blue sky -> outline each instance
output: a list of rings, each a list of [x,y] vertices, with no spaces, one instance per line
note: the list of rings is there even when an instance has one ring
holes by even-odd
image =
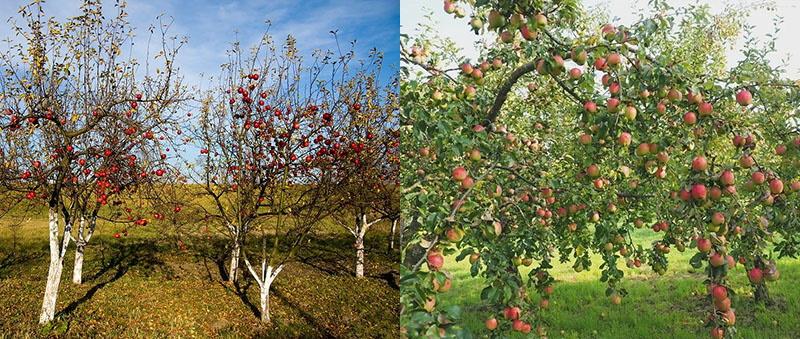
[[[777,26],[782,30],[777,34],[776,48],[778,53],[773,54],[773,67],[787,61],[786,76],[792,79],[800,79],[800,67],[796,64],[800,57],[800,46],[797,42],[796,32],[800,32],[800,0],[724,0],[668,0],[669,5],[680,7],[691,5],[709,5],[713,13],[721,12],[726,4],[731,3],[749,7],[748,23],[755,26],[753,33],[761,38],[773,30],[773,21],[778,14],[786,19]],[[476,35],[468,31],[469,11],[466,18],[455,20],[443,11],[441,1],[419,0],[402,0],[401,11],[401,32],[413,35],[418,24],[426,21],[425,16],[430,13],[440,36],[452,38],[463,51],[462,55],[473,60],[479,57],[478,49],[474,46],[476,42],[483,43],[489,42],[494,36],[484,37],[483,41],[476,39]],[[648,0],[581,0],[590,11],[600,11],[608,13],[614,23],[629,24],[637,20],[636,12],[648,6]],[[744,43],[742,38],[726,52],[729,67],[733,65],[743,57],[739,50]],[[770,2],[774,6],[764,6],[765,2]],[[768,9],[774,7],[774,12]]]
[[[290,0],[249,0],[245,1],[183,0],[128,0],[129,19],[141,38],[145,37],[147,28],[156,21],[156,16],[163,13],[175,19],[170,33],[188,36],[189,42],[180,53],[177,60],[189,83],[198,82],[200,73],[215,77],[219,71],[219,65],[226,62],[225,50],[237,37],[245,47],[256,42],[267,26],[264,21],[269,20],[273,23],[270,32],[277,41],[283,41],[289,33],[297,39],[299,49],[307,56],[315,49],[335,49],[335,43],[329,31],[337,29],[341,46],[348,47],[351,40],[357,40],[356,49],[357,55],[364,58],[368,57],[368,51],[373,47],[384,52],[386,58],[382,78],[385,82],[398,69],[399,59],[399,0],[298,1]],[[46,13],[59,19],[79,14],[80,0],[52,0],[45,4]],[[11,32],[5,20],[12,16],[17,17],[19,7],[28,2],[21,0],[2,0],[0,4],[0,15],[4,23],[0,29],[0,38],[8,37]],[[111,9],[114,1],[104,1],[104,6]]]

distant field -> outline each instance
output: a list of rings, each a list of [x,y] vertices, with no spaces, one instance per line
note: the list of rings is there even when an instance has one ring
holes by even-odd
[[[48,266],[47,227],[44,212],[14,228],[0,220],[0,337],[242,337],[307,338],[330,337],[364,338],[379,336],[398,337],[399,292],[397,284],[397,253],[387,253],[387,225],[380,225],[367,235],[366,280],[357,280],[351,276],[355,259],[351,235],[330,224],[323,225],[305,245],[299,260],[288,264],[272,287],[271,301],[273,322],[271,326],[263,326],[258,319],[258,287],[250,278],[242,280],[239,290],[223,282],[219,264],[227,269],[228,258],[224,250],[225,240],[212,232],[202,237],[197,231],[180,237],[187,247],[183,252],[177,246],[178,234],[157,229],[157,224],[132,230],[128,237],[112,238],[118,226],[101,224],[87,249],[84,267],[84,284],[77,286],[71,283],[74,244],[67,255],[58,301],[56,320],[50,327],[41,328],[37,323]]]
[[[624,268],[625,276],[622,286],[630,293],[619,306],[613,305],[605,295],[606,285],[598,280],[601,271],[595,266],[602,262],[599,256],[592,256],[593,269],[579,273],[574,272],[571,267],[572,263],[556,264],[551,273],[557,280],[549,308],[543,317],[551,323],[548,334],[551,338],[708,338],[708,329],[704,328],[702,322],[708,314],[710,304],[705,298],[704,271],[692,269],[688,262],[694,250],[689,248],[683,253],[673,250],[668,256],[670,268],[664,276],[660,276],[645,265],[635,270]],[[736,326],[739,338],[751,338],[755,339],[800,338],[800,288],[796,285],[800,278],[800,260],[784,259],[777,262],[781,273],[780,281],[769,283],[769,290],[777,305],[767,308],[754,304],[752,293],[743,268],[739,266],[731,272],[732,282],[737,294],[732,301],[737,315]],[[463,323],[475,333],[484,333],[484,321],[490,314],[481,306],[480,293],[485,286],[482,277],[472,278],[469,274],[469,261],[456,262],[454,256],[446,258],[445,269],[453,273],[453,288],[439,298],[444,307],[457,304],[464,308]],[[654,231],[645,229],[635,231],[634,238],[640,243],[647,246],[656,239]],[[526,276],[530,268],[523,267],[522,273]]]

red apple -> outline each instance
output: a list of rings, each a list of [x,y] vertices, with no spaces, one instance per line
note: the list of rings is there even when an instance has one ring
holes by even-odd
[[[710,252],[711,248],[711,244],[710,240],[703,238],[698,237],[696,240],[697,249],[701,252],[706,253]]]
[[[504,311],[504,315],[506,319],[513,320],[515,320],[519,318],[521,312],[520,308],[515,306],[516,307],[506,307]]]
[[[784,188],[783,182],[779,179],[772,179],[769,184],[770,189],[771,193],[775,194],[779,194],[783,192]]]
[[[708,167],[708,164],[706,159],[702,156],[697,156],[693,159],[692,164],[692,169],[697,172],[705,171]]]
[[[493,330],[497,328],[498,322],[496,318],[490,318],[485,321],[485,325],[488,330]]]
[[[747,106],[751,104],[752,102],[752,97],[751,93],[747,90],[743,89],[736,94],[736,100],[739,105],[743,106]]]
[[[704,200],[706,199],[707,191],[705,185],[701,184],[694,184],[691,189],[691,193],[692,197],[693,198],[697,200]]]
[[[752,269],[748,271],[748,277],[751,283],[755,284],[759,284],[762,280],[763,274],[762,270],[758,268],[752,268]]]
[[[462,181],[468,177],[468,173],[466,169],[460,166],[453,169],[452,173],[452,177],[454,181]]]

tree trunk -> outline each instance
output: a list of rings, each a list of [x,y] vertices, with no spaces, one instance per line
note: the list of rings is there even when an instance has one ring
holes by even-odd
[[[762,282],[758,284],[755,287],[754,295],[756,303],[764,303],[768,306],[772,305],[772,301],[769,296],[768,289],[766,285],[766,283]]]
[[[395,239],[397,231],[397,224],[398,220],[397,219],[393,219],[392,221],[390,234],[389,249],[390,253],[395,247]]]
[[[87,241],[84,239],[85,219],[81,217],[80,225],[78,231],[78,236],[76,240],[76,247],[72,279],[73,283],[78,284],[82,284],[82,270],[84,258],[84,252]]]
[[[231,257],[228,281],[232,283],[237,281],[240,260],[241,246],[238,236],[234,242]]]
[[[49,208],[49,231],[50,261],[48,275],[39,322],[41,324],[46,324],[53,320],[55,313],[55,309],[57,300],[57,296],[63,269],[63,253],[69,244],[71,227],[68,223],[65,227],[63,245],[59,245],[59,237],[58,214],[56,207]]]
[[[356,261],[355,276],[358,278],[364,278],[364,264],[365,260],[364,255],[364,237],[362,233],[356,235],[355,245],[356,251]]]
[[[261,288],[260,292],[261,312],[261,321],[268,324],[271,320],[269,304],[269,296],[271,285],[284,266],[280,265],[273,271],[273,266],[266,266],[266,270],[264,273],[264,277],[263,281],[259,284]]]
[[[261,321],[268,324],[271,320],[270,316],[269,303],[269,294],[270,284],[265,283],[260,292],[261,312]]]

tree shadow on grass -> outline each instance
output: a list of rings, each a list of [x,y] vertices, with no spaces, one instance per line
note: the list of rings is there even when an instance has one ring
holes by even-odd
[[[333,338],[338,337],[333,333],[327,328],[325,326],[325,324],[316,319],[313,315],[293,303],[284,296],[278,288],[273,288],[271,294],[275,297],[279,299],[285,304],[295,310],[303,319],[315,329],[325,338]],[[273,323],[275,323],[276,319],[273,319]]]
[[[234,283],[236,295],[240,298],[245,305],[249,308],[256,318],[260,319],[261,315],[260,309],[254,304],[250,300],[247,292],[253,284],[252,280],[246,277],[246,278],[239,279]],[[244,285],[240,285],[243,280],[245,283]]]
[[[0,279],[4,278],[7,273],[14,271],[14,268],[20,266],[25,266],[30,262],[41,258],[45,256],[44,252],[36,251],[38,252],[21,254],[15,253],[9,253],[4,256],[0,261]]]
[[[161,260],[157,258],[158,248],[153,244],[146,242],[137,242],[139,243],[126,244],[117,248],[109,261],[104,263],[100,269],[93,275],[83,282],[95,281],[106,275],[109,272],[113,270],[114,274],[108,279],[93,286],[80,298],[72,302],[62,310],[57,313],[55,317],[67,318],[81,305],[91,300],[98,291],[121,278],[133,268],[135,268],[140,271],[146,276],[152,275],[156,272],[162,272],[167,276],[172,275],[171,269]],[[67,320],[68,327],[71,320]]]

